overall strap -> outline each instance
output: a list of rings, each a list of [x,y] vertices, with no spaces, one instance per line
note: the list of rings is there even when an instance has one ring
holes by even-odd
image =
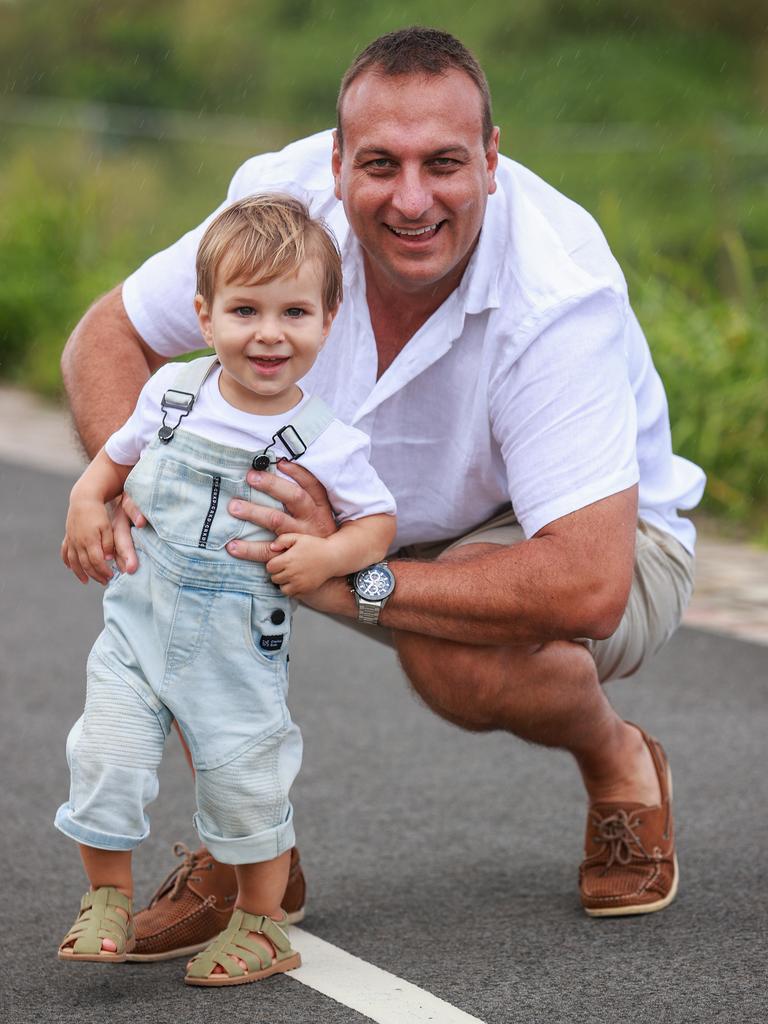
[[[257,454],[253,461],[253,467],[258,470],[267,470],[275,461],[275,455],[270,450],[279,442],[288,454],[289,461],[293,461],[301,457],[334,420],[334,414],[323,400],[315,396],[311,396],[292,421],[281,428],[273,435],[272,442],[264,451]]]
[[[160,441],[166,444],[171,441],[183,418],[191,412],[203,384],[218,363],[216,354],[186,363],[178,364],[179,368],[174,380],[174,386],[164,393],[161,403],[163,418],[158,434]],[[177,422],[173,426],[165,424],[169,409],[178,414]]]
[[[334,419],[334,415],[332,411],[323,400],[315,396],[311,396],[306,403],[289,424],[282,428],[276,435],[289,453],[292,459],[297,458],[307,450],[327,428]]]

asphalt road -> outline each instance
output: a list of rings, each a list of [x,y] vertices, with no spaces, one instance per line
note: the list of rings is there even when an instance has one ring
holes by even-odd
[[[291,707],[305,735],[305,764],[294,791],[298,837],[311,889],[305,929],[493,1024],[512,1022],[764,1022],[765,1016],[766,917],[768,654],[766,648],[685,629],[638,678],[610,686],[611,698],[626,717],[644,724],[665,743],[673,765],[682,877],[679,898],[667,911],[643,918],[594,921],[582,915],[575,887],[584,820],[583,796],[567,755],[532,749],[503,735],[469,736],[441,722],[415,702],[391,653],[308,614],[298,615],[292,659]],[[0,465],[0,610],[2,938],[0,1021],[157,1022],[363,1022],[363,1016],[285,977],[219,992],[189,989],[181,982],[183,962],[110,967],[59,964],[55,948],[71,921],[84,885],[76,851],[52,826],[52,815],[68,790],[63,740],[81,710],[85,656],[100,627],[100,591],[94,584],[82,589],[56,560],[69,486],[65,477]],[[135,859],[138,898],[146,897],[171,865],[170,845],[178,838],[196,846],[191,824],[193,793],[178,744],[171,741],[161,771],[161,795],[152,809],[152,835]]]

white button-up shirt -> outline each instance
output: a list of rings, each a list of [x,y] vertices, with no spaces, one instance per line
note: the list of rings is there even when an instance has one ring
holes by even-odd
[[[376,347],[367,306],[361,249],[332,190],[330,131],[247,161],[234,176],[224,205],[257,191],[288,191],[307,202],[313,214],[324,217],[340,241],[344,268],[344,300],[325,347],[301,386],[327,400],[340,418],[372,436],[371,462],[396,499],[399,513],[396,546],[459,536],[511,504],[528,538],[550,522],[639,482],[640,517],[675,535],[692,552],[695,538],[693,523],[677,514],[698,504],[705,483],[701,469],[672,453],[666,397],[639,324],[630,309],[623,276],[593,218],[518,163],[500,158],[496,193],[489,198],[479,241],[458,288],[413,336],[378,381]],[[193,309],[196,249],[209,218],[170,247],[152,257],[124,282],[123,299],[129,318],[150,347],[164,356],[176,355],[203,345]]]

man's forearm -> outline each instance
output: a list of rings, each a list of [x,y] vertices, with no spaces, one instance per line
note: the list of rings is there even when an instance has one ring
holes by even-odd
[[[386,626],[476,645],[518,645],[581,637],[599,639],[611,636],[621,621],[632,584],[638,503],[637,485],[555,520],[527,541],[513,545],[466,545],[452,550],[433,563],[393,563],[397,588],[382,612],[380,621]]]
[[[381,613],[382,626],[478,645],[509,645],[541,643],[553,640],[593,635],[601,630],[590,614],[589,601],[570,584],[568,570],[558,571],[538,550],[536,541],[510,548],[496,546],[497,550],[462,561],[391,562],[397,583],[395,593]]]
[[[535,569],[517,545],[516,549],[500,548],[489,556],[463,561],[418,562],[393,560],[389,562],[396,579],[396,590],[383,609],[379,621],[381,626],[480,646],[537,644],[557,639],[571,639],[577,636],[610,635],[614,627],[612,621],[599,622],[589,615],[589,603],[560,581],[528,578],[525,569]],[[335,579],[325,584],[317,594],[307,595],[306,603],[322,611],[351,618],[357,615],[355,600],[345,580]]]
[[[134,408],[138,394],[150,375],[164,360],[151,351],[135,330],[124,309],[120,285],[100,299],[88,310],[75,328],[66,345],[61,360],[62,375],[77,432],[86,453],[92,458],[103,445],[108,436],[124,423]]]
[[[500,545],[469,545],[455,549],[435,562],[390,561],[397,587],[379,616],[381,626],[477,645],[520,645],[580,637],[603,638],[611,635],[618,626],[625,607],[632,580],[637,509],[636,488],[631,488],[551,524],[530,540],[509,547]],[[332,580],[315,594],[307,596],[307,602],[321,611],[355,618],[355,601],[344,581]]]

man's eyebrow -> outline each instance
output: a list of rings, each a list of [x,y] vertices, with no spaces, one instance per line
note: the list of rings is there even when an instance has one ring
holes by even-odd
[[[470,151],[466,146],[459,144],[442,147],[429,155],[433,158],[450,155],[455,155],[467,158],[470,156]]]
[[[451,155],[455,155],[464,158],[469,158],[470,152],[466,146],[457,143],[444,146],[425,154],[425,159],[431,159]],[[397,155],[385,147],[371,146],[365,146],[355,151],[355,159],[359,160],[371,157],[389,157],[397,159]]]

